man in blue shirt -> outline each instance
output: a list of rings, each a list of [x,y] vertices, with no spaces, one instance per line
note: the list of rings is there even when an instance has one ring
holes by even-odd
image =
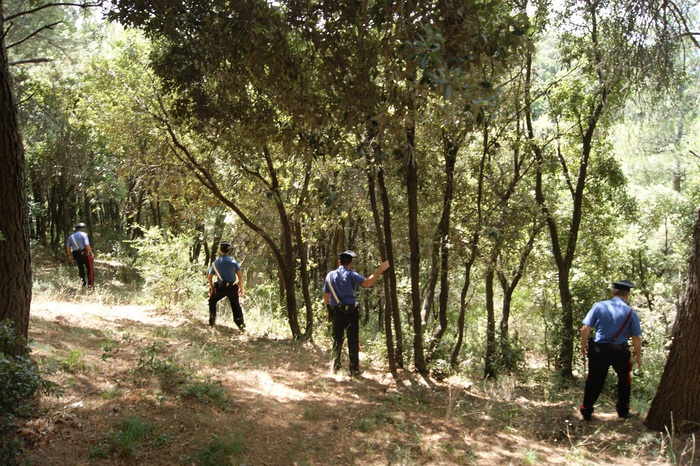
[[[345,334],[347,333],[351,375],[357,375],[361,373],[359,365],[359,320],[360,310],[355,297],[355,290],[358,286],[371,287],[382,273],[389,268],[389,261],[384,261],[368,279],[351,269],[352,263],[356,255],[352,250],[346,250],[339,255],[339,267],[335,270],[328,273],[324,285],[324,303],[327,307],[333,330],[333,353],[332,372],[338,371],[341,367],[341,355]]]
[[[85,223],[80,222],[75,225],[75,232],[67,237],[65,248],[69,263],[75,261],[78,267],[80,277],[82,281],[82,285],[92,288],[94,284],[94,271],[92,263],[94,256],[88,236],[84,231]]]
[[[216,321],[216,311],[217,303],[223,298],[228,297],[232,310],[234,321],[242,333],[245,329],[243,313],[239,301],[239,297],[243,295],[243,282],[241,270],[239,265],[230,255],[231,244],[228,242],[220,242],[220,249],[221,255],[212,264],[208,273],[208,280],[210,288],[209,309],[209,325],[214,328]]]
[[[588,356],[588,373],[586,381],[583,404],[579,409],[585,421],[591,420],[595,404],[603,388],[609,368],[612,366],[618,377],[618,394],[616,406],[617,413],[620,418],[630,418],[635,416],[629,411],[631,385],[631,371],[632,365],[627,340],[632,338],[637,366],[641,371],[641,328],[638,315],[628,304],[631,289],[636,285],[628,280],[613,282],[612,299],[595,303],[583,320],[581,331],[581,347],[583,356]],[[589,343],[589,337],[592,328],[596,329],[593,341]]]

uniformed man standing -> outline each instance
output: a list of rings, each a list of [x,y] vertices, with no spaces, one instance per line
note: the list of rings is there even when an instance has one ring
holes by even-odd
[[[641,328],[638,315],[628,304],[631,289],[636,285],[628,280],[613,282],[612,299],[595,303],[583,320],[581,331],[581,340],[582,354],[588,357],[588,373],[585,385],[584,399],[580,411],[584,420],[591,420],[595,404],[603,388],[608,371],[611,366],[616,372],[618,379],[617,389],[618,393],[616,408],[619,418],[630,418],[635,416],[629,410],[631,387],[631,370],[632,366],[627,339],[632,338],[637,366],[640,371],[642,365],[641,352]],[[592,328],[596,329],[593,340],[589,345],[589,336]]]
[[[75,232],[67,237],[65,248],[69,263],[75,261],[78,267],[80,277],[82,281],[82,285],[92,288],[94,284],[94,270],[92,265],[94,254],[87,234],[83,231],[85,227],[85,223],[80,222],[75,225]]]
[[[216,311],[217,303],[223,298],[228,297],[232,310],[234,322],[242,332],[245,330],[245,326],[243,314],[239,301],[239,297],[243,295],[243,280],[240,266],[230,255],[231,244],[228,242],[220,242],[220,251],[221,255],[212,263],[208,273],[208,280],[210,288],[209,309],[209,325],[214,328],[216,321]]]
[[[339,267],[327,274],[324,285],[324,303],[327,307],[333,330],[333,352],[332,371],[335,372],[341,369],[341,355],[345,334],[347,334],[351,376],[361,374],[359,363],[359,322],[360,310],[355,297],[355,290],[358,286],[369,287],[373,285],[381,274],[390,267],[389,261],[384,261],[368,279],[351,269],[352,263],[356,255],[353,251],[347,250],[339,254]]]

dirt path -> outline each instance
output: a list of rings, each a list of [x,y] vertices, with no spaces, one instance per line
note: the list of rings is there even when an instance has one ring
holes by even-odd
[[[368,367],[361,378],[328,374],[328,349],[256,334],[254,327],[245,335],[224,325],[212,333],[203,323],[154,314],[140,306],[106,306],[93,299],[91,303],[33,302],[30,331],[34,356],[64,390],[60,396],[41,399],[40,416],[25,423],[21,435],[33,445],[25,453],[34,465],[105,465],[122,464],[171,465],[175,464],[316,465],[454,464],[458,465],[535,464],[657,464],[656,434],[645,432],[639,420],[621,422],[604,415],[592,423],[582,424],[570,402],[545,402],[535,389],[515,385],[488,394],[459,379],[438,382],[403,371],[397,380],[377,367]],[[133,440],[127,438],[128,423],[146,425],[145,433]]]

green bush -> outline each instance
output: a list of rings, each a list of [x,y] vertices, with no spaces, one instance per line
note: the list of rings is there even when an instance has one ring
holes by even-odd
[[[21,443],[15,434],[14,423],[16,418],[26,416],[31,412],[31,399],[39,391],[49,394],[55,390],[55,385],[43,379],[37,367],[26,354],[28,350],[25,339],[14,334],[11,323],[6,320],[0,323],[0,464],[6,464],[10,465],[19,464],[16,459],[21,453]],[[23,349],[25,354],[14,355],[17,349]]]
[[[155,304],[164,309],[170,309],[175,306],[187,304],[189,300],[196,296],[198,291],[202,293],[205,289],[203,282],[203,272],[198,264],[193,264],[190,260],[190,249],[194,241],[193,237],[186,235],[176,235],[156,227],[144,231],[144,237],[134,241],[134,246],[138,252],[136,266],[144,282],[144,290]]]
[[[177,388],[184,384],[191,379],[187,369],[171,359],[163,359],[159,357],[159,348],[157,344],[153,343],[147,347],[143,348],[137,366],[137,371],[143,375],[149,374],[157,377],[163,390],[171,393],[177,391]]]
[[[154,430],[154,426],[149,420],[141,418],[137,416],[134,416],[121,420],[118,426],[118,430],[112,434],[111,443],[114,450],[120,457],[127,458],[134,458],[137,450],[149,434]]]
[[[233,438],[229,438],[221,439],[218,435],[213,435],[211,442],[203,448],[200,452],[193,456],[184,458],[184,462],[188,462],[199,464],[203,466],[209,466],[230,465],[238,463],[237,459],[243,451],[244,437],[242,432],[237,432]]]
[[[223,409],[227,408],[228,400],[225,390],[221,386],[210,380],[206,379],[202,380],[193,380],[183,386],[180,392],[183,397],[188,398],[195,399],[199,402],[205,404],[213,404]]]

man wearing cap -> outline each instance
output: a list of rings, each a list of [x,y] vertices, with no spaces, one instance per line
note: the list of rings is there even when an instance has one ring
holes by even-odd
[[[324,285],[324,303],[327,307],[333,330],[333,350],[332,373],[341,369],[341,355],[345,334],[347,334],[351,376],[361,374],[359,364],[359,320],[360,310],[355,297],[355,290],[359,285],[366,288],[372,286],[383,272],[388,269],[390,265],[388,261],[384,261],[368,279],[351,269],[352,263],[356,255],[353,251],[347,250],[339,254],[339,267],[327,274]]]
[[[581,331],[581,347],[583,355],[588,357],[588,373],[585,385],[584,399],[580,411],[584,420],[590,421],[594,410],[594,405],[602,391],[609,368],[612,366],[618,377],[618,394],[616,408],[618,416],[624,419],[634,417],[629,408],[631,385],[631,371],[632,365],[627,340],[632,338],[637,366],[641,371],[642,362],[641,355],[641,328],[638,315],[628,304],[631,289],[636,285],[628,280],[613,282],[612,299],[595,303],[583,320]],[[589,336],[592,328],[596,329],[594,337],[589,344]]]
[[[87,234],[83,231],[85,227],[85,223],[80,222],[75,225],[75,232],[67,237],[65,248],[69,263],[75,261],[78,267],[80,277],[82,281],[82,285],[92,288],[94,284],[94,272],[92,264],[94,254],[91,248],[89,239]]]
[[[228,242],[220,242],[220,251],[221,255],[212,263],[208,273],[208,280],[210,289],[209,308],[209,325],[214,328],[216,321],[216,311],[217,303],[223,298],[228,297],[232,310],[234,322],[243,333],[245,326],[243,314],[239,301],[239,297],[243,295],[243,280],[240,266],[230,255],[231,244]]]

